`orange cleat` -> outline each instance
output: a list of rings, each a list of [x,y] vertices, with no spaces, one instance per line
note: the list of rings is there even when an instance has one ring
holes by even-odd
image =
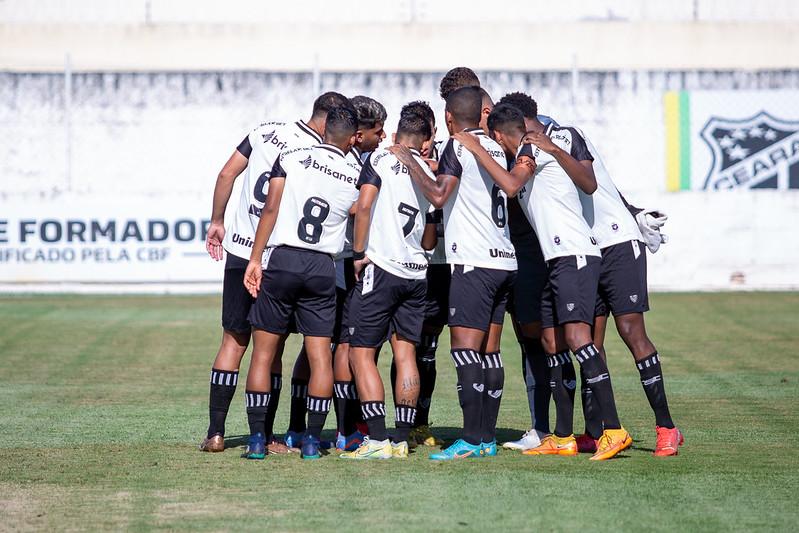
[[[553,434],[550,434],[543,438],[539,446],[521,452],[526,455],[561,455],[570,456],[578,454],[577,444],[573,434],[566,437],[559,437]]]
[[[611,458],[632,444],[632,439],[625,429],[606,429],[598,441],[597,451],[589,460],[605,460]]]

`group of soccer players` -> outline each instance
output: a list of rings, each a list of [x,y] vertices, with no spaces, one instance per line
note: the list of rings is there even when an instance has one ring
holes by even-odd
[[[520,345],[532,425],[519,440],[502,444],[530,455],[592,453],[593,461],[611,458],[633,442],[619,421],[603,348],[606,317],[612,312],[619,333],[635,359],[646,395],[656,416],[656,456],[676,455],[683,437],[670,418],[658,353],[646,334],[642,313],[648,310],[645,249],[657,250],[664,215],[631,207],[618,192],[592,144],[577,127],[559,127],[552,119],[538,114],[536,101],[521,93],[509,93],[495,105],[470,68],[458,67],[446,73],[440,85],[449,140],[436,144],[435,114],[427,103],[418,101],[403,106],[391,147],[379,148],[388,114],[373,98],[327,92],[315,100],[310,120],[291,123],[265,122],[243,140],[217,177],[206,250],[218,261],[227,250],[223,295],[223,339],[211,372],[208,432],[200,450],[223,451],[226,416],[237,385],[240,363],[252,337],[253,345],[245,392],[250,438],[243,455],[251,460],[299,448],[302,458],[319,458],[321,449],[335,446],[345,459],[402,458],[415,445],[444,445],[430,432],[429,413],[435,382],[435,353],[443,326],[448,323],[463,423],[461,438],[429,457],[437,461],[497,455],[495,432],[505,380],[500,341],[507,306]],[[283,443],[274,436],[273,428],[282,382],[281,355],[289,333],[301,333],[305,339],[292,374],[290,424]],[[386,392],[375,361],[386,341],[394,352],[391,376],[396,424],[391,436],[386,426]],[[574,437],[573,417],[576,376],[571,353],[579,362],[586,432]],[[240,203],[229,228],[224,227],[225,210],[235,179],[244,174]],[[321,432],[335,395],[337,442],[321,441]],[[549,400],[555,403],[556,422],[549,431]]]

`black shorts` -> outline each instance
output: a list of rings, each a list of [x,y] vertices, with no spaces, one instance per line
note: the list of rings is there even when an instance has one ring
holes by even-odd
[[[443,328],[447,323],[448,317],[448,304],[451,276],[451,267],[447,264],[429,264],[427,271],[427,292],[424,319],[424,323],[431,326]]]
[[[269,256],[267,267],[263,272],[260,291],[249,316],[250,323],[255,328],[281,335],[291,332],[292,314],[296,320],[297,331],[302,334],[317,337],[333,337],[336,315],[335,271],[334,262],[329,255],[310,250],[285,246],[274,248]]]
[[[516,322],[521,324],[541,321],[541,296],[547,280],[547,267],[537,239],[533,233],[531,238],[527,238],[522,241],[513,241],[516,253],[518,267],[511,294],[508,303],[508,311],[513,315]]]
[[[256,299],[250,295],[243,282],[244,276],[249,261],[228,253],[224,270],[222,305],[222,326],[224,330],[240,334],[250,334],[251,327],[248,317],[251,308]]]
[[[598,290],[595,309],[595,316],[606,316],[612,312],[614,316],[635,313],[641,313],[649,311],[647,284],[646,246],[640,241],[626,241],[603,249]]]
[[[449,327],[464,327],[488,331],[491,324],[502,324],[508,297],[517,271],[512,271],[455,265],[452,271],[449,299]]]
[[[571,322],[581,322],[593,325],[594,319],[594,305],[596,301],[597,289],[600,272],[601,257],[595,256],[566,256],[552,259],[548,263],[548,278],[542,296],[542,327],[546,328],[558,326]]]
[[[399,277],[385,271],[376,265],[368,264],[352,292],[348,316],[350,346],[376,348],[383,344],[390,332],[394,332],[415,343],[420,340],[424,317],[425,299],[427,279],[411,280]]]
[[[353,289],[346,290],[336,287],[336,303],[337,307],[336,326],[335,333],[332,341],[337,344],[349,343],[349,308],[352,296]]]

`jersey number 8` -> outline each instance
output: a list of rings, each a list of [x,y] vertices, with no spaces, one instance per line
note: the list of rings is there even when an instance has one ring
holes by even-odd
[[[298,236],[300,240],[310,244],[315,244],[319,243],[323,230],[322,225],[330,213],[330,206],[324,199],[317,197],[311,197],[305,203],[303,207],[303,218],[300,219],[298,226]]]

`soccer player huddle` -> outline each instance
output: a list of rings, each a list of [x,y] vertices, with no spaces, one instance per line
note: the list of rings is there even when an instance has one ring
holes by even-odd
[[[591,460],[607,460],[631,445],[632,439],[620,423],[603,348],[606,319],[612,313],[620,336],[632,353],[656,422],[656,456],[676,455],[683,438],[670,417],[658,353],[646,333],[642,314],[648,310],[645,249],[655,252],[665,239],[658,231],[667,217],[654,210],[641,210],[629,205],[617,190],[593,145],[577,127],[563,127],[538,112],[536,101],[522,93],[508,93],[495,104],[470,68],[460,67],[447,72],[440,85],[449,140],[436,144],[435,114],[427,102],[417,101],[403,106],[391,146],[381,149],[387,112],[375,99],[329,92],[317,97],[308,121],[263,123],[243,140],[218,175],[206,248],[216,261],[226,256],[222,313],[223,339],[211,372],[208,433],[199,449],[213,453],[224,450],[225,420],[237,386],[239,367],[251,339],[254,344],[244,392],[250,437],[242,457],[254,459],[299,449],[301,458],[320,458],[320,449],[335,447],[345,459],[403,458],[418,445],[442,447],[430,459],[449,460],[497,455],[495,432],[505,380],[500,344],[505,312],[509,311],[522,354],[522,372],[526,385],[532,426],[519,440],[501,445],[531,455],[592,453]],[[444,326],[448,324],[463,422],[462,436],[446,447],[430,430],[429,414],[436,376],[436,348]],[[282,352],[289,333],[303,334],[304,342],[292,372],[289,426],[282,443],[273,432],[282,381]],[[393,354],[391,377],[396,423],[391,435],[386,426],[386,392],[376,364],[381,347],[388,341]],[[573,415],[577,379],[571,353],[579,363],[585,432],[575,438]],[[225,210],[236,178],[243,176],[241,199],[228,229],[224,227]],[[321,433],[332,404],[336,414],[336,443],[321,440]],[[550,431],[549,403],[554,400],[556,420]]]

